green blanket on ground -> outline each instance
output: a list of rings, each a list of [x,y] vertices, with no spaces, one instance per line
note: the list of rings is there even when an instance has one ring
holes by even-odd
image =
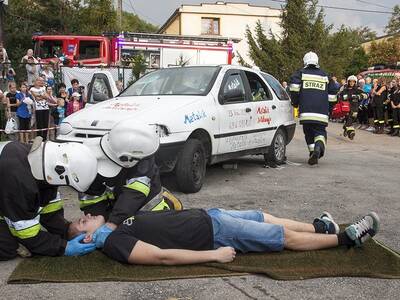
[[[286,250],[279,253],[265,253],[238,255],[234,262],[226,264],[211,263],[200,265],[178,266],[149,266],[127,265],[119,263],[108,258],[102,252],[98,251],[84,257],[37,257],[25,259],[19,264],[9,278],[8,283],[73,282],[124,281],[141,281],[228,276],[242,275],[248,273],[254,273],[263,274],[273,279],[290,280],[325,277],[342,277],[346,276],[382,278],[393,279],[400,278],[400,254],[374,240],[370,240],[361,248],[353,248],[339,247],[330,249],[315,251],[295,252]]]

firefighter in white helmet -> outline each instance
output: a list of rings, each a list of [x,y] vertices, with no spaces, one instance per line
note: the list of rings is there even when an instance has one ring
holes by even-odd
[[[86,245],[80,242],[84,237],[79,237],[67,243],[66,236],[69,224],[64,218],[62,199],[58,191],[58,186],[70,186],[79,191],[85,191],[97,176],[97,162],[95,158],[87,147],[78,143],[56,143],[49,141],[43,142],[41,137],[37,137],[32,145],[28,145],[17,142],[0,142],[0,176],[1,180],[0,191],[0,260],[11,259],[17,255],[18,242],[23,244],[31,253],[50,256],[67,255],[82,255],[94,250],[96,245]],[[41,230],[42,225],[47,231]]]
[[[289,88],[291,95],[292,106],[299,108],[299,114],[300,124],[302,124],[306,142],[310,153],[308,163],[311,165],[318,164],[318,159],[323,156],[326,149],[327,138],[326,127],[328,125],[329,111],[329,106],[328,95],[335,96],[336,89],[333,84],[328,84],[329,82],[327,74],[319,68],[319,60],[317,54],[313,52],[309,52],[304,55],[303,61],[305,67],[297,71],[291,76]]]
[[[94,153],[98,161],[98,174],[94,182],[85,192],[79,194],[80,208],[85,214],[102,215],[111,223],[118,225],[128,218],[134,215],[139,211],[182,209],[182,205],[179,200],[161,186],[159,169],[155,162],[155,154],[159,148],[160,143],[158,134],[155,126],[132,120],[126,120],[118,123],[106,134],[101,138],[89,139],[84,142]]]
[[[354,75],[352,75],[347,78],[347,83],[339,94],[339,101],[348,101],[350,104],[350,111],[347,115],[345,119],[345,123],[343,126],[343,131],[344,129],[343,135],[351,140],[353,140],[355,136],[355,128],[353,127],[353,123],[356,119],[358,114],[359,107],[362,101],[368,99],[368,95],[359,88],[357,84],[357,77]]]

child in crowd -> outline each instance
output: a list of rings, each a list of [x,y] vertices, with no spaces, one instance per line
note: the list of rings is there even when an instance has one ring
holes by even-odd
[[[31,95],[28,91],[28,86],[26,82],[23,82],[20,87],[20,92],[17,93],[16,98],[19,105],[18,106],[16,114],[17,114],[19,123],[19,130],[30,130],[30,125],[33,107],[33,100]],[[30,136],[29,132],[20,133],[20,141],[26,143],[29,141]]]
[[[57,102],[57,106],[55,110],[53,112],[53,116],[55,125],[59,126],[65,117],[66,112],[65,107],[65,100],[62,98],[58,98]]]
[[[80,100],[81,95],[79,93],[75,92],[73,92],[70,100],[67,106],[67,116],[71,115],[71,114],[76,112],[83,108],[83,104]]]

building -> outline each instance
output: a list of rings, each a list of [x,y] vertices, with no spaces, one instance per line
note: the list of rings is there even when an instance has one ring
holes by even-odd
[[[281,10],[268,7],[269,6],[257,6],[246,3],[233,3],[220,1],[215,3],[205,3],[198,5],[181,5],[159,29],[158,33],[165,34],[185,35],[194,36],[217,36],[238,39],[242,40],[234,45],[234,50],[239,53],[247,62],[252,63],[251,59],[248,56],[248,46],[245,34],[247,26],[254,30],[257,21],[259,20],[266,32],[271,31],[278,36],[281,32],[280,21]],[[232,62],[237,63],[237,56]]]

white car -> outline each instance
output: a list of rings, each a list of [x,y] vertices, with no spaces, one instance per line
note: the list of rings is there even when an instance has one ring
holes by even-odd
[[[276,79],[269,74],[256,70],[234,65],[223,65],[219,66],[192,66],[161,69],[147,74],[131,85],[115,98],[108,100],[113,94],[112,89],[114,82],[110,82],[107,76],[101,73],[95,74],[89,89],[89,102],[96,103],[64,119],[59,130],[58,141],[82,141],[88,138],[101,137],[119,121],[130,118],[157,125],[161,143],[157,156],[157,161],[162,171],[175,171],[178,186],[182,192],[198,192],[202,186],[207,164],[212,164],[250,154],[263,154],[265,158],[279,164],[285,161],[286,145],[292,140],[296,126],[288,94]]]

